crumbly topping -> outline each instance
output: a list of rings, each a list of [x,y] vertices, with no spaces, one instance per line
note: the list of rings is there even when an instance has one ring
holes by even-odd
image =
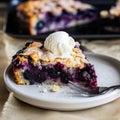
[[[39,57],[37,53],[35,52],[34,52],[30,54],[30,56],[34,62],[35,63],[39,62]]]
[[[17,10],[23,13],[27,16],[30,17],[35,15],[38,16],[40,15],[38,14],[43,14],[47,12],[51,12],[52,14],[58,16],[56,15],[60,15],[63,10],[64,10],[71,13],[75,13],[77,9],[86,10],[86,9],[90,9],[93,7],[90,5],[85,3],[79,2],[81,1],[67,0],[37,0],[33,1],[30,1],[24,2],[19,5],[18,4]],[[41,17],[42,17],[44,16],[39,16]]]
[[[30,44],[29,47],[41,47],[42,45],[42,43],[38,42],[34,42]]]
[[[27,62],[28,61],[25,57],[19,56],[18,55],[16,59],[18,59],[18,61],[19,61],[23,63],[23,62]]]
[[[54,54],[49,51],[47,51],[47,50],[43,48],[44,49],[40,49],[40,48],[35,46],[34,48],[34,46],[30,47],[30,46],[24,50],[24,52],[19,55],[26,56],[30,56],[34,62],[35,63],[37,64],[38,63],[41,61],[42,61],[42,64],[54,64],[58,62],[60,62],[64,64],[68,67],[78,67],[83,68],[85,63],[89,63],[88,62],[85,58],[85,56],[79,48],[73,48],[73,50],[71,54],[71,58],[59,58],[54,55]],[[38,43],[39,45],[39,42]]]

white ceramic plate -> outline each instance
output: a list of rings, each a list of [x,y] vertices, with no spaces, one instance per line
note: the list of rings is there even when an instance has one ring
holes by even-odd
[[[115,90],[109,93],[102,95],[94,97],[81,97],[77,94],[74,94],[68,86],[62,87],[59,91],[54,93],[49,91],[45,93],[42,93],[40,92],[43,87],[46,87],[46,89],[49,89],[50,86],[45,85],[37,87],[39,86],[35,85],[17,85],[14,81],[14,79],[11,66],[8,66],[4,73],[4,80],[7,87],[9,91],[14,93],[14,96],[23,101],[30,104],[35,106],[49,109],[60,110],[68,111],[75,110],[80,110],[94,107],[105,104],[114,100],[120,97],[120,90]],[[97,54],[90,53],[86,53],[87,56],[89,60],[92,64],[94,64],[98,78],[98,85],[105,86],[109,86],[113,85],[120,84],[120,61],[108,56]]]

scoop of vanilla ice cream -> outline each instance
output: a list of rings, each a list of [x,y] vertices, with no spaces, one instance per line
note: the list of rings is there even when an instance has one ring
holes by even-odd
[[[54,55],[65,58],[68,57],[70,57],[71,52],[72,54],[72,49],[74,48],[75,44],[75,42],[73,38],[68,35],[69,34],[63,31],[57,31],[59,32],[55,32],[51,34],[45,39],[44,46],[47,50],[51,51]]]

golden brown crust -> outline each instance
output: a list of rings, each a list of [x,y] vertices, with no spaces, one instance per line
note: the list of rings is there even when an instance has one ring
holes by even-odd
[[[39,58],[38,54],[34,52],[30,54],[31,59],[32,59],[35,64],[38,63],[40,59]]]
[[[14,72],[14,75],[16,79],[15,80],[16,83],[18,84],[22,84],[23,82],[21,80],[21,76],[19,71],[17,70],[12,71]]]
[[[32,15],[28,21],[29,21],[29,31],[31,35],[35,35],[36,33],[35,29],[33,29],[37,22],[36,15],[33,15],[33,17]]]
[[[30,44],[29,47],[41,47],[42,45],[42,43],[40,42],[34,42]]]
[[[15,78],[15,82],[19,85],[25,85],[29,84],[29,81],[25,80],[24,79],[22,75],[21,76],[21,71],[16,69],[13,69],[14,76]]]
[[[17,59],[21,62],[25,62],[27,61],[25,57],[23,56],[31,56],[29,57],[33,60],[34,64],[40,64],[38,63],[42,61],[42,64],[54,64],[58,62],[60,62],[64,64],[69,67],[77,67],[77,66],[81,68],[83,67],[85,63],[88,63],[88,61],[86,60],[84,55],[81,50],[77,48],[73,48],[73,52],[71,54],[71,58],[63,58],[56,56],[52,53],[51,52],[46,50],[45,48],[41,49],[39,48],[43,45],[39,42],[34,42],[28,46],[24,51],[23,53],[19,53],[21,54],[17,56],[16,59]]]
[[[88,4],[82,3],[78,1],[70,0],[65,0],[67,1],[63,0],[36,0],[34,1],[28,1],[24,2],[17,6],[17,11],[21,12],[27,16],[28,17],[34,16],[35,15],[37,16],[38,14],[42,14],[46,12],[50,12],[55,15],[58,15],[62,10],[66,10],[68,12],[74,12],[78,9],[82,9],[81,10],[92,8],[92,6]]]

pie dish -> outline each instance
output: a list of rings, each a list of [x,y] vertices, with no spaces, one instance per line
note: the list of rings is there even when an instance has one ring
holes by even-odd
[[[17,15],[16,15],[19,22],[20,27],[23,31],[32,35],[40,35],[38,34],[54,31],[59,30],[84,24],[92,21],[96,19],[95,8],[89,4],[83,3],[77,0],[36,0],[34,1],[29,1],[23,2],[18,5],[16,9],[17,13]]]
[[[13,57],[12,62],[13,70],[15,78],[15,82],[18,84],[22,84],[23,85],[41,83],[47,81],[47,80],[61,83],[66,84],[70,81],[77,82],[75,83],[80,83],[85,86],[91,88],[95,88],[97,85],[97,78],[94,67],[93,65],[89,63],[89,62],[81,50],[79,44],[72,39],[67,33],[62,31],[58,31],[58,32],[53,33],[48,36],[43,44],[39,42],[31,41],[32,42],[27,42],[24,48],[18,51]]]

